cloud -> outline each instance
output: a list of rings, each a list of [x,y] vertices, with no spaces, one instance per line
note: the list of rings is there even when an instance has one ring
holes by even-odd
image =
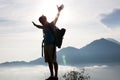
[[[98,69],[102,69],[108,67],[107,65],[95,65],[93,66],[87,66],[83,68],[93,70]]]
[[[120,27],[120,9],[116,9],[111,12],[112,13],[107,14],[103,14],[103,19],[102,17],[101,22],[105,25],[110,28],[115,28]]]
[[[6,34],[11,33],[18,33],[30,31],[34,31],[32,30],[34,29],[32,24],[31,22],[33,17],[31,16],[34,16],[34,12],[36,12],[34,10],[36,6],[36,2],[38,5],[38,1],[39,1],[39,4],[41,0],[40,1],[39,0],[34,1],[34,0],[18,0],[20,1],[16,0],[9,0],[11,1],[5,0],[0,0],[0,12],[1,10],[0,15],[0,34],[1,34],[5,33],[4,34],[8,33]],[[32,9],[32,13],[31,11]],[[33,3],[34,2],[34,5]]]
[[[6,25],[10,25],[17,22],[17,21],[10,19],[0,17],[0,25],[3,25],[1,26]]]

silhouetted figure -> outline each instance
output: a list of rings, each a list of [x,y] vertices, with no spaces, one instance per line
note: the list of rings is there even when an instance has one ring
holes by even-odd
[[[58,64],[56,60],[56,47],[54,43],[55,43],[55,39],[53,34],[51,30],[55,30],[53,29],[56,24],[57,21],[59,17],[61,11],[64,7],[64,5],[61,5],[59,8],[57,5],[58,11],[56,18],[50,23],[48,22],[46,16],[42,15],[39,19],[39,20],[42,25],[38,25],[33,22],[32,22],[34,26],[36,26],[38,28],[43,29],[44,37],[44,54],[45,62],[47,62],[49,66],[49,69],[51,74],[49,78],[45,80],[58,80]],[[55,70],[55,74],[54,76],[54,72]]]

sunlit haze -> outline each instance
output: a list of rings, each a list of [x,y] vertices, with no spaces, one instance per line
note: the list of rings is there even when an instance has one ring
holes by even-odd
[[[120,41],[120,0],[0,0],[0,64],[1,62],[12,61],[30,61],[38,58],[41,57],[41,44],[43,37],[43,35],[42,30],[39,29],[34,26],[33,27],[32,20],[36,23],[41,25],[38,20],[38,19],[42,14],[46,16],[47,16],[48,21],[51,22],[56,17],[57,11],[57,5],[60,6],[58,5],[64,4],[64,8],[61,12],[60,16],[56,25],[60,28],[66,28],[66,34],[65,34],[63,43],[62,48],[66,47],[71,46],[78,48],[80,48],[84,46],[97,39],[104,38],[112,38],[116,40]]]

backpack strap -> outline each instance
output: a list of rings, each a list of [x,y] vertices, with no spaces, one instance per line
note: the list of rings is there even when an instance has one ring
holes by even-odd
[[[44,47],[44,39],[42,42],[42,47],[41,45],[42,49],[42,58],[44,55],[44,51],[43,53]]]
[[[50,30],[54,37],[55,41],[54,40],[54,45],[56,45],[55,42],[56,40],[54,30],[56,26],[55,27],[52,23],[48,24],[50,25]]]

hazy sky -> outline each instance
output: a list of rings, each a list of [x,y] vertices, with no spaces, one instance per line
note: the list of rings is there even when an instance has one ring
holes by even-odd
[[[102,38],[113,38],[119,41],[120,41],[120,0],[0,0],[0,62],[13,61],[19,60],[19,61],[23,60],[28,61],[41,57],[41,42],[43,38],[42,32],[43,31],[33,26],[31,22],[33,21],[39,24],[38,19],[42,14],[46,15],[47,17],[49,22],[51,22],[55,17],[57,13],[57,9],[56,5],[64,4],[64,9],[61,13],[60,17],[57,23],[57,26],[61,28],[63,27],[67,29],[67,31],[64,38],[63,47],[71,46],[75,47],[80,48],[93,41],[94,40]]]

